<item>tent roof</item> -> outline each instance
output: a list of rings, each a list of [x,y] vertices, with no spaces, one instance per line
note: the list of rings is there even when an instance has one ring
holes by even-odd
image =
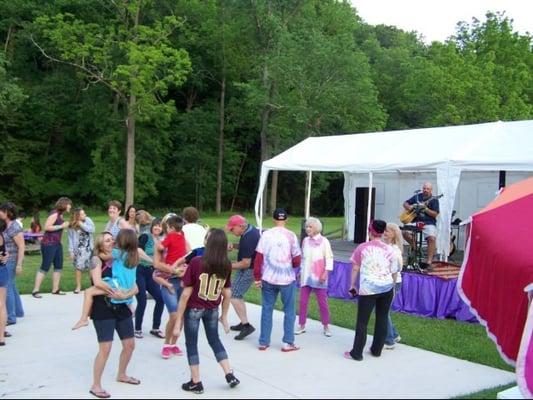
[[[273,158],[264,162],[262,167],[268,170],[338,171],[357,173],[376,172],[432,170],[442,165],[455,166],[463,170],[505,170],[526,171],[533,170],[533,120],[508,122],[498,122],[470,125],[429,128],[317,137],[308,138]]]

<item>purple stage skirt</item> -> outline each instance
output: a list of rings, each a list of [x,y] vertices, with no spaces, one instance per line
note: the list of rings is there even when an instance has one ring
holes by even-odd
[[[392,310],[425,317],[442,319],[451,318],[461,321],[477,322],[476,318],[470,311],[468,306],[461,300],[457,291],[457,279],[447,279],[414,273],[402,273],[402,282],[401,291],[397,293],[392,305]],[[328,296],[348,300],[353,300],[349,294],[352,265],[348,263],[334,261],[334,270],[329,274]]]

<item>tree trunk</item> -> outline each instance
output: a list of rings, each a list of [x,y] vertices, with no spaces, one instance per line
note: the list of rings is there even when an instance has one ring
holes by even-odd
[[[136,104],[136,95],[130,95],[128,103],[128,116],[126,121],[127,129],[126,158],[126,197],[125,208],[134,203],[134,179],[135,157],[135,117],[134,112]]]
[[[222,181],[223,160],[224,156],[224,137],[225,115],[225,89],[226,81],[223,75],[221,85],[220,103],[219,118],[219,146],[218,159],[217,172],[216,195],[216,213],[218,216],[221,212],[221,203]]]
[[[233,211],[235,204],[236,199],[241,178],[247,156],[247,152],[248,148],[246,146],[245,148],[244,155],[241,161],[235,184],[234,192],[233,195],[230,208],[230,211]]]

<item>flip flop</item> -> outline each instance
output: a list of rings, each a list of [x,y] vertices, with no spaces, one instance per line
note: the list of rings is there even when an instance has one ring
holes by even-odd
[[[89,393],[94,396],[98,398],[104,398],[102,399],[110,398],[111,396],[108,392],[104,390],[98,391],[89,390]]]
[[[164,339],[165,337],[163,333],[160,330],[154,329],[150,331],[150,334],[154,336],[159,338],[163,338]]]
[[[54,295],[66,295],[66,293],[60,290],[58,290],[54,292],[51,293]]]
[[[125,380],[117,380],[118,382],[123,383],[135,385],[139,385],[141,382],[141,381],[133,377],[129,377]]]
[[[6,331],[4,333],[4,337],[12,337],[12,334],[10,332]]]
[[[74,290],[73,292],[74,294],[78,294],[81,292],[78,290]]]
[[[42,299],[42,296],[39,291],[34,291],[36,292],[32,292],[32,297],[40,299],[41,297]]]

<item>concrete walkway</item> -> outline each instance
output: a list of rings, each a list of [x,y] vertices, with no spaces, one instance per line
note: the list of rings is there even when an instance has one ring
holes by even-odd
[[[260,306],[248,305],[250,319],[258,330],[243,342],[233,340],[234,333],[222,337],[236,375],[242,382],[235,390],[228,387],[202,332],[200,341],[201,373],[205,389],[204,396],[211,398],[403,398],[447,398],[513,382],[515,378],[512,373],[464,361],[403,345],[397,345],[394,350],[384,350],[381,358],[374,358],[366,350],[364,362],[349,361],[342,357],[343,352],[351,347],[354,331],[332,326],[333,337],[327,338],[322,335],[320,323],[309,320],[306,333],[297,337],[297,342],[302,348],[299,352],[281,353],[282,314],[275,312],[271,349],[264,352],[256,350],[259,333]],[[69,329],[77,320],[81,307],[82,295],[69,294],[65,296],[44,295],[41,300],[23,296],[26,314],[16,325],[8,327],[13,336],[7,339],[7,345],[0,349],[0,398],[93,398],[88,392],[91,384],[92,365],[97,349],[96,335],[92,326],[74,332]],[[150,327],[153,301],[149,301],[144,325],[145,337],[139,340],[128,372],[142,381],[139,387],[115,382],[120,344],[117,337],[103,377],[103,386],[116,398],[194,398],[198,396],[181,391],[181,383],[190,380],[186,357],[175,357],[165,361],[160,356],[162,340],[147,334]],[[182,336],[178,343],[185,351],[184,340]],[[236,317],[232,313],[230,323],[236,323]]]

